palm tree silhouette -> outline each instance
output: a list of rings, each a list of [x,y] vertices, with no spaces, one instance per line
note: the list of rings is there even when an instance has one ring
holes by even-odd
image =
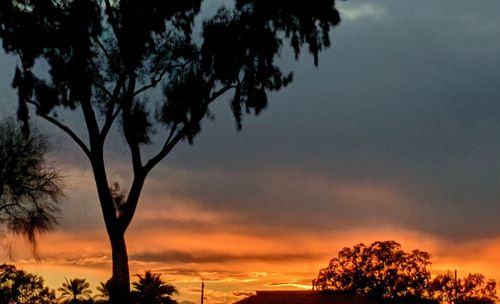
[[[172,285],[163,281],[160,274],[151,273],[150,271],[146,271],[144,276],[138,275],[139,281],[132,284],[134,289],[132,292],[132,294],[137,303],[158,304],[174,304],[178,302],[170,297],[174,294],[178,294],[177,289]]]
[[[95,295],[94,300],[95,304],[108,304],[109,302],[109,292],[104,282],[100,282],[100,285],[96,288],[99,293]]]
[[[62,283],[62,287],[57,290],[61,292],[61,296],[59,298],[60,303],[67,304],[72,304],[87,303],[90,298],[92,292],[89,283],[84,279],[74,278],[76,279],[65,279],[65,282]]]

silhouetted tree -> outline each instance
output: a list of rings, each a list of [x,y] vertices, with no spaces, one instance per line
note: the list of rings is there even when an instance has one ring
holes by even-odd
[[[289,44],[298,57],[303,46],[307,46],[317,65],[319,52],[330,45],[329,31],[340,19],[333,0],[300,1],[234,0],[234,6],[221,7],[214,16],[206,16],[200,27],[195,24],[199,20],[201,0],[78,0],[68,1],[46,0],[1,0],[0,5],[0,36],[5,50],[18,56],[20,64],[16,69],[13,85],[18,91],[19,102],[18,117],[25,122],[29,119],[29,105],[34,108],[36,114],[59,128],[74,140],[89,159],[94,175],[99,200],[112,250],[113,275],[108,284],[112,303],[126,303],[130,290],[128,259],[124,235],[135,213],[146,177],[156,165],[168,155],[178,143],[185,141],[191,142],[201,130],[201,121],[210,114],[209,106],[221,96],[232,96],[230,105],[239,129],[244,112],[260,114],[267,105],[267,92],[282,89],[293,79],[291,73],[284,73],[274,62],[285,44]],[[131,154],[132,182],[121,204],[116,204],[110,187],[104,155],[105,142],[112,128],[117,123]],[[57,115],[63,108],[80,111],[84,119],[87,135],[85,140]],[[161,148],[150,159],[145,159],[141,148],[153,142],[153,134],[159,139]],[[48,72],[36,73],[35,62],[45,62]],[[201,35],[193,35],[193,29],[201,30]]]
[[[17,270],[15,266],[3,264],[4,265],[0,265],[0,303],[5,304],[53,304],[55,300],[55,292],[44,286],[44,279],[36,275],[27,273],[21,270]]]
[[[36,254],[36,236],[38,232],[43,232],[51,228],[56,222],[56,216],[58,212],[57,199],[62,195],[60,178],[55,170],[45,165],[44,155],[48,149],[44,138],[38,135],[23,133],[19,125],[11,119],[0,121],[0,227],[16,234],[23,234],[32,244]]]
[[[393,241],[385,241],[383,242],[375,242],[370,245],[358,244],[351,248],[345,248],[339,252],[337,257],[333,258],[326,268],[321,269],[315,282],[317,288],[321,290],[342,290],[365,294],[377,300],[404,298],[408,297],[423,298],[431,273],[426,269],[430,262],[428,253],[416,249],[409,253],[402,250],[400,244]]]
[[[96,288],[98,292],[99,293],[94,296],[94,302],[97,304],[105,304],[109,303],[109,293],[107,289],[106,285],[104,282],[100,282],[99,286]]]
[[[456,282],[452,272],[436,276],[432,281],[429,288],[431,297],[438,300],[441,304],[449,304],[453,303],[460,304],[494,304],[496,299],[498,299],[496,293],[496,282],[492,280],[487,281],[482,274],[470,274],[464,278],[458,278]]]
[[[59,297],[60,303],[69,304],[80,304],[92,302],[91,297],[92,292],[90,288],[90,284],[84,279],[74,278],[76,279],[65,279],[65,282],[62,283],[62,287],[57,290],[61,292],[61,296]]]
[[[177,302],[170,297],[174,294],[177,294],[177,291],[175,287],[163,281],[160,274],[151,273],[150,271],[146,271],[144,276],[138,275],[139,280],[133,283],[132,299],[134,299],[134,303],[139,304],[147,303],[150,304],[176,304]]]

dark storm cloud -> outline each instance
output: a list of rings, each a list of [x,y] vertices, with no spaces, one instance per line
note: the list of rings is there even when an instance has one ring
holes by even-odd
[[[288,215],[288,221],[296,223],[294,215],[310,214],[312,218],[321,217],[326,212],[334,215],[332,222],[345,226],[371,223],[373,209],[379,209],[379,202],[374,201],[372,208],[360,213],[355,208],[347,208],[347,213],[334,207],[339,204],[334,198],[309,196],[294,192],[294,186],[283,190],[280,200],[261,191],[266,179],[256,173],[260,168],[279,172],[284,167],[304,172],[320,172],[335,181],[371,182],[395,185],[405,201],[412,205],[415,216],[402,216],[398,209],[383,214],[384,222],[390,222],[451,237],[474,238],[498,234],[500,227],[496,217],[499,212],[500,164],[497,160],[500,150],[500,56],[500,22],[493,12],[500,10],[500,3],[488,1],[479,2],[455,1],[434,2],[366,1],[376,12],[365,18],[347,19],[333,34],[334,47],[321,57],[319,69],[310,68],[308,60],[297,63],[295,83],[285,91],[275,94],[269,109],[259,117],[246,119],[242,133],[236,134],[225,103],[216,109],[217,119],[215,123],[205,123],[206,132],[199,137],[194,147],[181,147],[173,157],[175,166],[214,169],[212,176],[186,183],[184,192],[213,204],[234,205],[267,222],[281,210]],[[220,178],[216,176],[218,171],[230,171],[236,168],[244,173]],[[355,10],[364,3],[347,2],[342,8]],[[316,183],[310,179],[305,179],[302,183]],[[302,182],[291,180],[292,185]]]
[[[436,162],[445,167],[457,167],[447,159],[463,160],[466,166],[478,158],[478,153],[497,151],[499,146],[492,138],[498,138],[500,107],[496,101],[500,95],[497,89],[500,79],[498,75],[499,57],[495,55],[500,48],[497,31],[479,39],[476,30],[483,25],[478,21],[461,21],[459,12],[448,12],[447,7],[461,7],[454,2],[429,5],[392,1],[372,4],[382,7],[385,12],[379,19],[358,19],[352,22],[346,21],[334,33],[334,47],[322,56],[319,70],[311,69],[307,62],[298,63],[296,82],[292,87],[275,95],[268,111],[256,118],[247,118],[245,128],[239,135],[235,133],[225,104],[220,106],[217,123],[205,122],[206,131],[198,140],[195,147],[184,147],[173,157],[181,165],[224,167],[286,166],[327,170],[336,176],[358,178],[394,178],[406,170],[414,174],[436,169]],[[470,13],[467,5],[462,5],[464,13]]]

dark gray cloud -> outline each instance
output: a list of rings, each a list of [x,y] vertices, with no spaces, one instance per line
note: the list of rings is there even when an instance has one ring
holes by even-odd
[[[464,1],[424,2],[366,1],[342,5],[345,10],[355,10],[364,4],[370,4],[381,15],[347,20],[333,33],[334,47],[321,58],[319,69],[311,68],[307,59],[296,64],[296,81],[289,89],[274,95],[269,109],[258,118],[246,118],[243,132],[237,135],[225,104],[216,108],[217,122],[205,124],[206,132],[199,137],[194,147],[181,147],[173,157],[174,166],[211,169],[214,175],[184,183],[183,193],[206,201],[212,206],[220,204],[246,211],[266,223],[280,213],[295,225],[298,217],[312,215],[310,223],[331,213],[331,222],[343,226],[373,224],[372,218],[380,224],[390,222],[455,238],[473,238],[498,234],[500,228],[496,216],[500,211],[499,197],[500,167],[497,160],[500,149],[500,56],[500,22],[493,12],[500,8],[499,3],[483,2],[479,5]],[[413,216],[401,216],[401,210],[385,211],[376,200],[371,208],[359,214],[355,208],[338,209],[339,202],[326,196],[319,198],[295,192],[296,184],[316,182],[312,180],[290,180],[291,188],[281,189],[281,197],[272,196],[261,189],[271,187],[258,171],[279,171],[284,168],[305,172],[319,172],[337,181],[386,183],[398,187],[400,194],[412,207]],[[219,178],[215,172],[235,170],[241,174]],[[382,221],[375,213],[373,209],[381,210]]]

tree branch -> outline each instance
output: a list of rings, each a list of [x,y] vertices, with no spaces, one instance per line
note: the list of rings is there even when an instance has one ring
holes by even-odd
[[[112,9],[112,6],[109,0],[104,0],[106,7],[105,11],[108,16],[110,24],[111,24],[114,34],[118,41],[120,41],[119,34],[120,34],[117,21],[116,20],[115,16]]]
[[[108,97],[112,98],[113,95],[112,94],[104,85],[94,82],[94,85],[104,91]]]
[[[76,133],[67,126],[60,122],[54,118],[44,113],[38,111],[38,115],[53,124],[66,133],[78,144],[88,158],[90,159],[91,155],[90,150],[87,146],[76,134]],[[30,104],[34,105],[38,110],[40,106],[38,103],[34,101],[28,100],[27,102]]]
[[[163,78],[166,73],[169,69],[180,68],[185,68],[192,61],[187,61],[187,62],[177,65],[169,65],[166,67],[151,80],[151,83],[142,87],[138,90],[134,92],[134,96],[136,96],[149,89],[152,88],[156,87],[158,84]]]
[[[172,140],[173,134],[174,136],[176,129],[177,131],[177,124],[175,124],[171,129],[170,133],[166,140],[166,144],[167,144]]]
[[[103,53],[110,63],[111,65],[113,61],[113,60],[111,56],[105,47],[99,39],[100,38],[95,37],[94,39],[99,46]]]
[[[100,138],[101,143],[104,143],[108,133],[114,121],[122,109],[121,105],[115,110],[114,108],[117,103],[120,90],[123,87],[125,79],[125,76],[122,74],[118,80],[112,94],[110,96],[110,103],[107,110],[106,116],[106,120],[101,131]]]
[[[204,116],[210,104],[229,90],[236,87],[236,85],[228,85],[208,96],[208,97],[202,106],[202,110],[198,114],[198,115],[192,118],[191,122],[187,123],[181,130],[177,131],[177,125],[173,126],[161,150],[145,164],[140,172],[136,172],[134,180],[127,202],[124,206],[122,216],[120,220],[122,229],[126,230],[134,214],[138,203],[139,195],[143,185],[145,177],[159,162],[165,158],[182,139],[184,139],[187,131],[192,124],[199,123]]]
[[[129,75],[129,82],[126,91],[125,97],[123,108],[124,113],[123,118],[123,130],[126,140],[131,152],[134,174],[139,174],[142,170],[142,164],[141,153],[139,145],[136,138],[131,135],[132,121],[131,113],[132,109],[133,95],[135,90],[136,78],[135,74],[132,70]]]
[[[185,126],[174,136],[175,129],[172,130],[164,145],[157,155],[153,157],[145,164],[144,169],[147,175],[159,162],[165,158],[180,141],[184,138],[186,130],[189,128],[189,123]],[[231,89],[236,87],[238,85],[231,85],[226,86],[215,92],[207,98],[207,100],[203,106],[204,111],[200,111],[200,115],[192,119],[191,123],[199,123],[204,116],[209,105],[219,97]]]
[[[236,88],[237,88],[237,85],[236,85],[230,84],[232,85],[228,85],[213,93],[209,98],[208,104],[214,101],[219,97],[231,89]]]
[[[104,142],[105,138],[106,138],[113,123],[122,110],[122,106],[119,106],[110,118],[111,119],[106,119],[105,125],[102,128],[100,136],[101,142]]]
[[[14,207],[18,206],[18,204],[12,203],[7,203],[9,204],[1,205],[0,207],[0,211],[2,211],[4,209],[8,209],[10,207]]]
[[[145,179],[147,174],[138,173],[134,175],[134,179],[128,195],[126,203],[123,206],[120,217],[118,219],[121,231],[125,232],[132,220],[136,210],[139,200],[140,195],[144,184]]]
[[[91,152],[95,152],[99,155],[99,151],[102,151],[102,144],[99,140],[100,136],[99,125],[98,125],[96,116],[90,100],[86,99],[87,100],[81,100],[80,102],[82,110],[86,124],[89,138],[90,148]]]
[[[173,137],[172,138],[172,134],[168,137],[172,140],[167,140],[161,150],[145,164],[144,169],[145,172],[148,173],[163,159],[167,156],[174,147],[184,138],[184,135],[186,128],[185,126],[183,129],[179,130],[177,134]]]

